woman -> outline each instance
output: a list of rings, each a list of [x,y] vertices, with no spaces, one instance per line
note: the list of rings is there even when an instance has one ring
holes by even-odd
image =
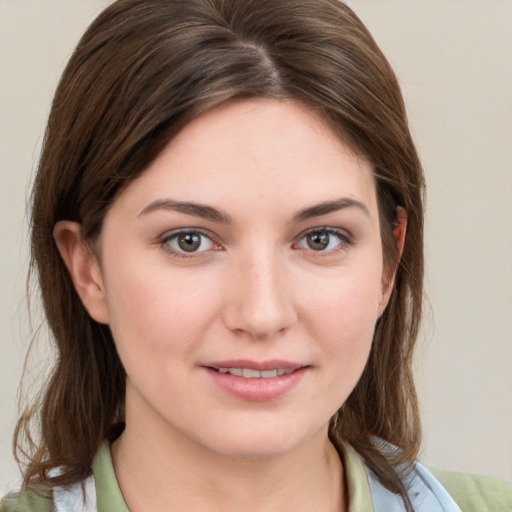
[[[17,431],[19,454],[32,420],[40,413],[41,438],[30,452],[22,491],[5,499],[2,510],[305,510],[402,510],[433,511],[482,510],[478,498],[503,511],[510,503],[510,488],[496,482],[449,476],[442,483],[463,497],[456,502],[438,480],[416,461],[420,440],[420,424],[410,364],[422,309],[422,171],[409,131],[399,88],[391,68],[358,18],[338,0],[120,0],[105,10],[82,38],[63,75],[54,99],[33,196],[31,254],[60,358],[40,402],[20,419]],[[477,485],[483,488],[477,498],[471,495]]]

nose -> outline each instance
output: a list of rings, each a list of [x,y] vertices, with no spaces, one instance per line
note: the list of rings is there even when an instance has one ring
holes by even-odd
[[[230,291],[224,313],[224,320],[227,327],[234,332],[245,334],[256,340],[268,339],[286,332],[297,320],[297,314],[293,299],[294,289],[290,273],[278,255],[272,255],[268,253],[241,258],[230,277]]]

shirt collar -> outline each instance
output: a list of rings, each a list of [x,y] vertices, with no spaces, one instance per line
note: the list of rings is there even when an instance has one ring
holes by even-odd
[[[96,455],[93,461],[93,473],[96,487],[97,505],[97,512],[129,512],[128,508],[123,498],[115,473],[112,460],[110,446],[110,442],[105,442]]]
[[[123,498],[115,473],[111,456],[110,443],[105,442],[96,455],[93,462],[93,473],[96,487],[97,507],[97,512],[130,512]],[[364,465],[357,453],[348,443],[343,443],[341,455],[349,499],[349,505],[348,512],[374,512],[373,504],[369,485]]]

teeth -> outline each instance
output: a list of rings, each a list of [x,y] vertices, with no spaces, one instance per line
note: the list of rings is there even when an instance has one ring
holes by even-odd
[[[261,376],[261,372],[257,370],[249,369],[245,369],[245,367],[242,371],[242,376],[245,378],[260,378]]]
[[[289,369],[278,369],[262,371],[246,368],[218,368],[219,373],[227,374],[228,373],[232,375],[250,379],[253,378],[273,378],[291,373],[295,370]]]

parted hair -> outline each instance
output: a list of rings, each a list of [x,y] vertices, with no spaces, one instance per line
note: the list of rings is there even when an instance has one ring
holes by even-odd
[[[369,359],[358,384],[332,420],[328,436],[339,450],[342,441],[351,443],[388,489],[402,494],[407,502],[400,476],[417,457],[421,437],[419,416],[411,365],[421,314],[423,270],[423,172],[408,126],[404,104],[396,76],[366,28],[350,8],[338,0],[120,0],[107,7],[85,32],[64,70],[53,101],[31,199],[31,276],[37,280],[57,357],[48,382],[18,420],[14,450],[24,467],[26,483],[37,481],[50,485],[73,483],[90,473],[93,457],[104,439],[114,439],[122,429],[124,417],[125,373],[108,326],[93,321],[81,303],[52,236],[55,224],[62,219],[80,222],[84,241],[93,241],[101,232],[104,216],[121,191],[147,168],[179,131],[201,113],[232,100],[257,97],[298,101],[322,117],[345,143],[372,164],[379,208],[384,264],[390,276],[397,271],[389,304],[377,323]],[[400,210],[407,214],[407,232],[402,257],[398,257],[393,231]],[[47,470],[58,465],[64,469],[62,476],[52,479]],[[397,450],[384,449],[385,443],[393,444]]]

